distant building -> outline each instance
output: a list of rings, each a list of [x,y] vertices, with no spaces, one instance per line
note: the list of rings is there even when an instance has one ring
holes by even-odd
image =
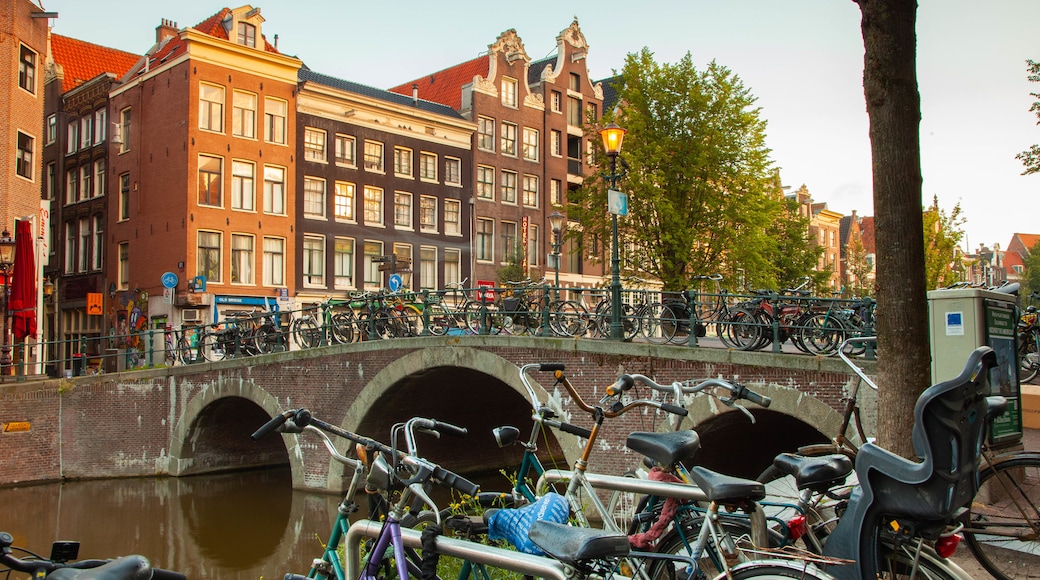
[[[874,216],[859,216],[854,209],[851,215],[842,217],[840,221],[840,275],[846,293],[857,296],[874,294],[874,285],[876,278],[876,251],[874,237]]]
[[[1007,280],[1013,282],[1019,282],[1023,280],[1026,261],[1030,257],[1032,252],[1040,241],[1040,234],[1034,234],[1014,233],[1008,245],[1004,258]]]
[[[998,285],[1007,279],[1007,272],[1004,261],[1005,251],[1001,250],[999,244],[993,244],[992,248],[982,245],[973,253],[965,254],[965,261],[969,266],[967,274],[967,281],[976,284],[982,284],[988,286]]]
[[[843,214],[827,209],[826,203],[815,203],[804,183],[799,189],[786,196],[795,199],[798,203],[798,211],[800,215],[809,219],[809,236],[817,246],[824,248],[815,270],[820,272],[829,271],[828,287],[833,291],[839,291],[842,287],[842,277],[840,255],[840,225]],[[816,292],[822,295],[823,289],[817,288]]]

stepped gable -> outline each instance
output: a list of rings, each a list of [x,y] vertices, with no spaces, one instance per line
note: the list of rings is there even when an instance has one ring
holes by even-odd
[[[392,92],[410,97],[413,93],[413,86],[418,86],[418,95],[420,99],[449,106],[455,110],[460,110],[462,105],[462,87],[473,82],[475,76],[487,78],[490,70],[490,60],[486,54],[476,58],[388,89]]]
[[[131,53],[56,34],[51,34],[51,60],[62,67],[64,76],[62,82],[62,93],[66,93],[84,83],[91,80],[104,73],[111,73],[120,78],[140,60],[141,55]]]
[[[424,111],[459,119],[463,118],[456,110],[445,104],[420,99],[416,102],[412,99],[410,90],[407,95],[376,88],[315,72],[307,67],[303,67],[299,70],[298,77],[301,82],[311,82],[404,106],[415,107]]]
[[[156,45],[148,52],[150,66],[163,63],[170,57],[179,52],[183,52],[183,42],[178,34],[174,34],[165,38],[158,39]],[[233,10],[226,7],[191,28],[212,37],[230,41],[228,34],[222,23],[231,16]],[[261,34],[265,51],[277,54],[281,54],[274,45],[268,42],[265,35]]]

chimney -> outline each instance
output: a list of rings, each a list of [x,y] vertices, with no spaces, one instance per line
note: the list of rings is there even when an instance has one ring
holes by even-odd
[[[418,94],[419,88],[417,84],[413,83],[412,90],[413,105],[418,107]]]
[[[162,19],[160,26],[156,27],[156,44],[160,44],[166,39],[177,35],[178,30],[177,23],[167,19]]]

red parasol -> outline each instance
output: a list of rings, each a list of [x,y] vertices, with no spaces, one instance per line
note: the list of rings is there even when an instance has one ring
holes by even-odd
[[[14,273],[11,278],[9,309],[12,319],[12,328],[15,339],[19,339],[36,335],[37,323],[36,309],[37,291],[34,240],[32,233],[32,223],[28,220],[19,220],[16,225]]]

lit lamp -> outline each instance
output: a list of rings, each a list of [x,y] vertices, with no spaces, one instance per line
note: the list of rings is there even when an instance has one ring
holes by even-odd
[[[8,309],[10,274],[15,258],[15,241],[11,236],[9,231],[5,228],[0,236],[0,272],[3,276],[4,281],[3,302],[3,342],[0,348],[0,367],[4,367],[0,374],[6,375],[7,369],[12,363],[12,350],[9,336]]]
[[[612,244],[611,267],[611,281],[610,286],[611,302],[610,338],[616,340],[623,339],[620,316],[621,306],[621,292],[618,232],[618,215],[612,211]],[[609,182],[611,190],[615,190],[619,179],[622,175],[617,172],[617,158],[621,150],[624,137],[627,131],[616,124],[612,122],[598,132],[601,136],[605,151],[610,159],[610,174],[604,176]]]
[[[555,291],[558,297],[559,289],[559,280],[560,262],[562,242],[562,230],[566,217],[558,211],[554,211],[548,218],[553,235],[553,241],[551,245],[553,250],[555,270],[555,278],[554,285],[556,289]]]

